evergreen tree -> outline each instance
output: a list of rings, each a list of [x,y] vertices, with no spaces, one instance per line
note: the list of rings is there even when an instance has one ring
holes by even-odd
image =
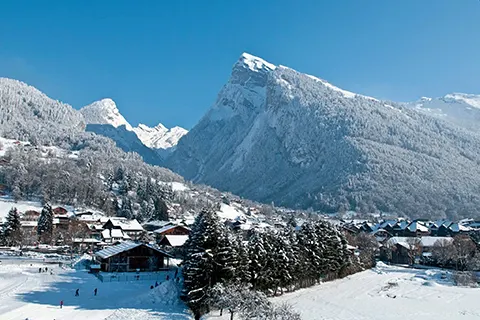
[[[223,267],[220,263],[220,258],[219,253],[222,252],[220,244],[220,240],[222,237],[222,227],[225,228],[223,224],[220,224],[217,214],[213,210],[203,209],[197,216],[186,244],[186,256],[183,269],[184,281],[184,288],[182,292],[182,297],[193,312],[196,319],[200,319],[201,315],[208,311],[208,302],[207,295],[208,289],[212,287],[221,280],[221,270]]]
[[[47,243],[51,241],[53,232],[53,211],[51,206],[47,203],[46,203],[43,208],[38,221],[37,229],[37,233],[40,238],[41,242]]]
[[[12,208],[9,212],[7,216],[6,221],[3,228],[3,233],[4,241],[7,246],[17,246],[21,244],[22,238],[22,231],[21,227],[20,216],[16,208]]]
[[[164,200],[159,197],[155,199],[154,204],[154,208],[153,219],[156,220],[167,221],[169,220],[168,211],[168,207]]]

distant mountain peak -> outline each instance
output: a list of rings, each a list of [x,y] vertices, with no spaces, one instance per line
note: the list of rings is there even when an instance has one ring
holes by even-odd
[[[132,129],[136,134],[143,144],[150,148],[155,149],[168,149],[176,146],[181,137],[182,137],[189,132],[185,129],[177,126],[170,129],[166,128],[163,124],[159,123],[159,124],[152,128],[144,124],[140,124],[136,127]]]
[[[119,111],[114,101],[110,98],[106,98],[101,100],[93,102],[93,103],[87,106],[83,107],[80,111],[85,118],[87,124],[109,124],[116,128],[120,126],[125,125],[127,130],[132,131],[132,127]]]

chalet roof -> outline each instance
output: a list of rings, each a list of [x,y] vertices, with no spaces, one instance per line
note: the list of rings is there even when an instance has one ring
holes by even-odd
[[[429,229],[423,224],[417,221],[413,221],[415,222],[411,222],[406,229],[407,229],[411,232],[418,232],[416,231],[423,232],[429,232]]]
[[[173,247],[179,247],[183,246],[188,239],[189,236],[187,235],[165,235],[165,240],[168,241],[169,245]],[[164,241],[163,239],[162,242]]]
[[[127,241],[117,245],[106,248],[95,253],[95,256],[105,259],[116,255],[123,252],[131,250],[140,246],[146,246],[150,248],[159,252],[168,257],[172,258],[174,257],[166,252],[165,252],[150,245],[140,243],[136,243],[131,241]]]
[[[144,229],[136,219],[130,220],[123,218],[109,218],[105,223],[105,225],[109,221],[111,222],[114,227],[118,227],[125,231],[143,231]],[[101,222],[103,222],[102,220],[101,218]]]
[[[420,245],[423,247],[433,247],[437,241],[441,240],[445,240],[449,242],[453,241],[453,237],[441,237],[425,236],[423,237],[419,237],[420,241]],[[409,239],[416,239],[413,237],[391,237],[387,242],[387,243],[392,244],[398,244],[403,246],[407,248],[409,248],[409,244],[408,243]]]
[[[179,227],[183,228],[190,231],[191,230],[187,227],[179,225],[167,225],[152,232],[156,233],[160,234],[172,229]]]

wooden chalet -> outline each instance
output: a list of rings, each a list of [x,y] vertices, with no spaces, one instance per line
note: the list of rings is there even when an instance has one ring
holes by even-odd
[[[184,226],[178,225],[168,225],[154,231],[155,234],[159,240],[163,239],[164,236],[169,235],[184,235],[188,236],[190,233],[190,229]]]
[[[108,272],[124,272],[147,271],[157,271],[169,267],[169,259],[174,257],[172,255],[159,249],[147,244],[126,241],[117,245],[106,248],[95,253],[96,260],[100,266],[101,271]]]

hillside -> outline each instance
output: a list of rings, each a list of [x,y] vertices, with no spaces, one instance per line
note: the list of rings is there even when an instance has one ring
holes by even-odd
[[[180,141],[174,153],[167,161],[167,166],[188,179],[206,184],[266,203],[274,202],[283,206],[332,212],[348,210],[367,212],[377,211],[413,217],[437,217],[480,216],[477,209],[480,204],[480,176],[476,169],[480,163],[480,139],[478,135],[455,125],[406,107],[402,104],[381,101],[342,90],[321,79],[281,66],[276,66],[249,54],[243,54],[234,66],[229,80],[220,92],[214,105],[195,127]]]
[[[56,136],[60,134],[67,135],[73,133],[85,131],[85,122],[83,116],[69,105],[52,99],[47,96],[35,88],[20,81],[6,78],[0,78],[0,136],[36,142],[50,143],[54,141]]]

